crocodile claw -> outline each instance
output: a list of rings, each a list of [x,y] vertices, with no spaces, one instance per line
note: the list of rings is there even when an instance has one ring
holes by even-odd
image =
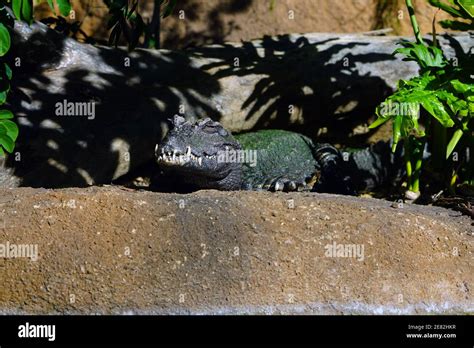
[[[305,184],[306,183],[293,180],[286,178],[281,178],[281,177],[271,181],[269,184],[267,181],[263,187],[271,191],[282,191],[287,192],[300,191],[304,189]]]

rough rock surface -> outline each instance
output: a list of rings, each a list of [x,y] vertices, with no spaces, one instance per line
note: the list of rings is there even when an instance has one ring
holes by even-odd
[[[387,201],[322,194],[202,191],[187,195],[133,191],[119,187],[94,187],[86,189],[4,189],[0,191],[0,244],[38,244],[38,261],[21,258],[0,258],[0,309],[2,313],[29,313],[42,314],[65,313],[148,313],[378,313],[474,313],[473,232],[472,220],[446,209],[411,205],[397,206]],[[362,245],[365,251],[357,257],[328,257],[326,245]]]
[[[402,61],[392,53],[402,37],[380,37],[362,34],[292,34],[241,43],[207,46],[188,51],[148,50],[129,51],[81,44],[63,37],[39,24],[30,26],[16,21],[11,56],[21,58],[21,67],[13,64],[15,77],[9,102],[20,127],[20,136],[10,164],[15,167],[15,174],[22,178],[23,186],[55,188],[109,183],[152,160],[154,148],[167,131],[167,119],[180,112],[189,118],[210,117],[221,122],[229,131],[238,132],[267,128],[284,129],[301,132],[315,140],[325,131],[346,139],[357,127],[369,123],[376,106],[392,92],[398,79],[406,79],[416,75],[418,69],[415,63]],[[466,34],[442,38],[441,44],[449,57],[463,58],[472,45],[472,38]],[[90,115],[83,110],[65,114],[57,105],[85,105],[93,111]]]
[[[189,46],[228,41],[249,40],[267,35],[277,35],[292,32],[304,33],[311,32],[358,32],[391,27],[396,35],[412,35],[412,29],[404,0],[346,0],[340,1],[314,0],[186,0],[177,2],[175,11],[162,22],[162,48],[171,49],[181,49]],[[107,41],[110,33],[107,29],[108,9],[102,0],[71,0],[75,15],[74,20],[82,22],[81,29],[95,38]],[[426,34],[432,30],[432,23],[436,10],[425,0],[413,0],[421,31]],[[139,9],[145,21],[151,20],[154,0],[140,0]],[[40,19],[54,15],[46,2],[39,2],[35,7],[35,18]],[[436,15],[437,20],[446,19],[446,15],[442,12]],[[438,24],[437,31],[442,33],[442,29]],[[288,16],[291,10],[295,17]],[[178,16],[184,14],[184,19]]]

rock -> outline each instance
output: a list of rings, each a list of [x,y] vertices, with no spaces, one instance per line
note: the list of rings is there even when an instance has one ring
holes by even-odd
[[[167,129],[167,119],[182,111],[188,118],[208,116],[218,120],[228,129],[235,132],[265,128],[280,128],[303,132],[314,139],[322,128],[346,137],[359,124],[368,122],[376,107],[394,88],[398,79],[412,77],[418,70],[414,62],[403,62],[392,54],[401,37],[382,37],[360,34],[321,34],[285,35],[236,44],[213,45],[186,51],[150,50],[138,49],[130,53],[126,50],[92,46],[67,39],[39,24],[30,26],[16,21],[11,56],[20,59],[20,66],[13,65],[14,83],[9,101],[21,128],[14,162],[15,174],[22,178],[24,186],[41,187],[62,187],[107,184],[152,160],[155,144],[161,140]],[[441,41],[449,57],[462,56],[473,44],[468,34],[450,38],[444,37]],[[94,113],[76,112],[70,117],[60,110],[60,104],[89,106]]]
[[[472,220],[443,208],[409,205],[397,210],[390,207],[390,202],[373,199],[348,197],[329,194],[201,191],[186,195],[124,190],[117,186],[82,189],[40,190],[28,188],[0,190],[0,250],[5,243],[37,245],[37,261],[21,258],[1,259],[0,312],[5,313],[42,314],[122,314],[126,313],[159,314],[303,313],[310,314],[417,314],[474,313],[473,298],[473,229]],[[295,209],[288,209],[288,199],[294,200]],[[261,216],[270,216],[272,221],[262,221]],[[316,217],[331,216],[330,221]]]

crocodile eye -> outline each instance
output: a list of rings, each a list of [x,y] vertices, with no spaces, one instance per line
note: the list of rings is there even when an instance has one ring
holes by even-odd
[[[219,127],[218,130],[218,134],[223,137],[224,137],[228,136],[228,132],[223,128]]]

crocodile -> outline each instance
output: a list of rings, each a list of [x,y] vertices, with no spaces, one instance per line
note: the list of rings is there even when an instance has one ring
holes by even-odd
[[[314,143],[308,136],[284,130],[264,130],[236,135],[225,129],[219,122],[206,118],[192,122],[177,114],[170,121],[172,125],[165,137],[155,146],[155,156],[160,172],[161,179],[166,183],[172,182],[188,191],[203,189],[234,190],[306,191],[325,192],[352,195],[371,190],[387,183],[393,183],[404,175],[401,151],[392,153],[390,144],[382,141],[364,149],[350,152],[341,151],[327,143]]]
[[[311,139],[301,134],[283,130],[262,130],[255,132],[233,135],[218,122],[207,118],[191,122],[177,115],[171,120],[170,130],[161,142],[155,147],[155,157],[161,171],[159,179],[154,181],[154,188],[161,191],[190,192],[201,189],[238,190],[307,191],[327,192],[354,195],[362,191],[371,190],[401,177],[401,169],[404,165],[399,161],[402,156],[398,153],[392,154],[389,143],[380,142],[360,151],[350,152],[341,151],[328,144],[313,143]],[[0,158],[0,187],[8,187],[12,188],[22,186],[21,178],[14,174],[14,169],[6,167],[3,158]]]

